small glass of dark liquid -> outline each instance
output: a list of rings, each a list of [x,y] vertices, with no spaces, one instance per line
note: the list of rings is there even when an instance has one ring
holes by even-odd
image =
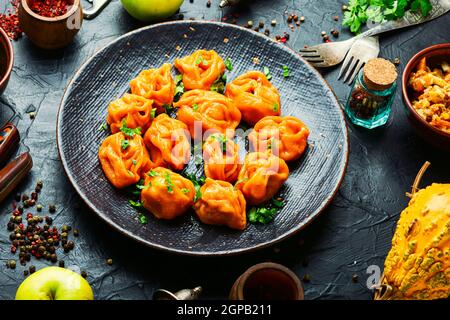
[[[282,265],[271,263],[264,263],[253,266],[243,274],[236,281],[230,293],[230,299],[237,300],[304,300],[304,295],[303,288],[299,279],[292,271]]]

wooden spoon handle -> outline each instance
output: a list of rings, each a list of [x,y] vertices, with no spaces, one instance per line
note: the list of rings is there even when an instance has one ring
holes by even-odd
[[[33,164],[32,159],[29,153],[25,152],[19,156],[19,157],[12,161],[1,170],[0,171],[0,204],[8,195],[19,183],[28,173],[31,169]]]
[[[17,148],[20,140],[20,136],[18,130],[13,124],[7,123],[4,127],[0,129],[0,167],[3,166],[15,151]]]

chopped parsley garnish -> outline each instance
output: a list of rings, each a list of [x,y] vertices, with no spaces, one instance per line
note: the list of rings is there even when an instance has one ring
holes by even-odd
[[[222,150],[225,154],[226,151],[228,138],[225,136],[221,134],[214,134],[210,136],[212,137],[211,138],[218,141],[221,145]]]
[[[171,111],[175,109],[172,105],[166,104],[164,104],[163,107],[164,108],[166,113],[170,113]]]
[[[152,186],[152,184],[150,183],[147,185],[136,185],[137,189],[141,190],[145,190]]]
[[[128,200],[129,203],[132,207],[137,208],[142,208],[143,206],[143,205],[140,201],[136,201],[129,199],[131,200]]]
[[[185,188],[183,188],[182,187],[181,192],[185,194],[189,193],[189,189]]]
[[[150,115],[151,113],[151,117],[153,120],[156,116],[156,113],[157,109],[156,108],[152,108],[151,112]]]
[[[197,111],[199,107],[200,106],[196,103],[192,105],[192,107],[193,111]]]
[[[121,140],[121,144],[122,150],[126,150],[129,146],[130,144],[128,140],[124,139],[125,140]]]
[[[264,73],[268,81],[269,79],[269,82],[272,78],[272,76],[268,67],[264,67],[263,69],[263,73]]]
[[[130,128],[128,128],[126,124],[126,121],[125,118],[122,122],[122,126],[120,129],[121,132],[125,135],[129,137],[134,137],[135,133],[137,135],[141,135],[142,131],[140,127],[138,127],[134,129]]]
[[[99,127],[98,131],[106,131],[108,128],[107,124],[105,123],[104,123]]]
[[[290,67],[286,66],[281,67],[283,68],[283,76],[286,78],[290,76],[289,73],[289,68]]]
[[[148,219],[146,215],[142,213],[140,213],[138,217],[139,222],[144,225],[148,223]]]
[[[225,93],[226,77],[224,78],[222,74],[211,86],[210,90],[213,91],[217,92],[221,94]]]
[[[202,196],[200,189],[203,184],[205,183],[205,179],[204,177],[198,178],[193,174],[186,173],[184,174],[187,179],[191,180],[194,185],[195,190],[196,194],[195,192],[194,202],[198,201]]]
[[[175,77],[175,83],[176,85],[174,95],[174,101],[178,101],[181,96],[184,92],[185,90],[183,82],[183,76],[184,75],[180,74]]]
[[[284,202],[282,200],[278,200],[274,198],[272,199],[272,203],[275,207],[280,208],[284,206]]]
[[[134,177],[134,173],[132,171],[128,170],[127,169],[128,174],[133,177]]]
[[[152,169],[147,173],[148,176],[153,177],[158,176],[158,173]]]
[[[166,183],[167,189],[168,192],[170,193],[174,192],[173,191],[174,184],[173,183],[170,175],[168,171],[164,172],[164,178]]]
[[[136,165],[137,163],[137,162],[134,158],[132,161],[133,165]]]
[[[253,207],[249,210],[248,215],[248,219],[250,223],[256,223],[265,224],[269,223],[273,221],[279,209],[284,206],[284,202],[273,198],[271,202],[265,206]]]
[[[250,223],[257,223],[266,224],[274,220],[277,210],[276,208],[269,208],[261,207],[263,208],[252,207],[248,213],[248,218]]]
[[[274,103],[273,106],[273,110],[274,112],[278,112],[279,108],[279,107],[278,103]]]
[[[273,136],[269,141],[268,145],[268,149],[271,150],[274,148],[275,140],[275,139]]]
[[[206,60],[204,59],[203,55],[201,55],[196,59],[195,63],[196,65],[203,64],[205,66],[209,65],[208,64]]]
[[[232,71],[233,69],[233,68],[230,58],[226,58],[226,60],[224,61],[226,69],[229,71]]]
[[[403,18],[408,10],[415,12],[419,12],[424,17],[429,16],[428,15],[432,9],[432,5],[430,0],[350,0],[348,4],[348,8],[344,13],[343,25],[349,27],[351,32],[355,33],[359,33],[363,25],[369,20],[378,23],[383,23],[387,21],[397,20]]]

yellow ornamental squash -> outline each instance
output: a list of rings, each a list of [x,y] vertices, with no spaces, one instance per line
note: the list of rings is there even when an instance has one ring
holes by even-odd
[[[401,213],[392,242],[392,247],[385,261],[384,272],[382,283],[376,291],[374,299],[416,299],[425,300],[446,298],[450,296],[450,184],[435,184],[417,192],[413,192],[408,207]],[[428,162],[422,169],[416,180],[415,187],[428,164]]]

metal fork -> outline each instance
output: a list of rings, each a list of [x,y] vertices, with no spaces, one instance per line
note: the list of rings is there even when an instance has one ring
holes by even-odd
[[[361,68],[367,61],[378,56],[380,49],[378,36],[373,37],[365,37],[357,39],[352,46],[348,52],[346,56],[337,79],[341,79],[344,75],[343,80],[349,84],[351,84]]]
[[[338,64],[343,61],[347,53],[351,47],[359,37],[357,36],[344,41],[325,43],[305,48],[300,50],[300,55],[314,67],[330,67]]]

